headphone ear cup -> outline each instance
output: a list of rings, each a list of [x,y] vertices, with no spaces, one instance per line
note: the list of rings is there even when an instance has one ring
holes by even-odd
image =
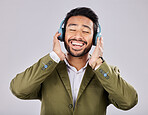
[[[63,20],[60,25],[60,27],[58,31],[58,32],[62,34],[57,38],[61,41],[64,41],[63,34],[64,36],[64,28],[62,28],[63,22],[64,24],[64,20]]]
[[[95,45],[96,47],[97,43],[97,38],[99,37],[100,40],[101,34],[100,32],[97,32],[96,37],[95,35],[93,42],[94,40],[93,45]]]
[[[57,38],[61,41],[64,41],[63,36],[64,32],[64,28],[59,28],[58,32],[62,34]]]
[[[98,25],[99,33],[98,31],[94,37],[93,41],[93,45],[95,45],[96,47],[97,43],[97,39],[99,36],[99,40],[102,35],[101,34],[101,28],[100,24]]]

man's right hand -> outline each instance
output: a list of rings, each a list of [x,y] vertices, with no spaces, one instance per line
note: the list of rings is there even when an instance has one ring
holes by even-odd
[[[62,34],[57,32],[54,37],[53,42],[53,51],[57,54],[61,61],[65,59],[65,54],[63,53],[61,49],[60,42],[58,39],[58,37]]]

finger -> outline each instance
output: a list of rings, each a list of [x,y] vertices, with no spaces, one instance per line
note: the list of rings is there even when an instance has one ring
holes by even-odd
[[[55,36],[54,37],[54,38],[58,38],[61,34],[62,33],[56,32]]]
[[[58,40],[59,42],[58,37],[62,34],[57,32],[56,33],[54,37],[53,42],[58,42]]]
[[[99,46],[100,42],[99,44],[100,40],[99,41],[100,37],[97,38],[97,42],[96,46]]]
[[[62,60],[63,60],[67,57],[66,56],[63,52]]]
[[[103,50],[104,41],[103,43],[103,37],[100,37],[100,46]]]

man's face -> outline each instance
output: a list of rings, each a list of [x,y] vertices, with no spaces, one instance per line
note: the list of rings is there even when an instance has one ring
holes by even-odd
[[[93,23],[89,18],[82,16],[72,16],[72,18],[71,16],[67,22],[65,36],[65,41],[64,43],[67,50],[69,54],[75,57],[79,57],[82,56],[86,54],[90,51],[92,45],[93,33]]]

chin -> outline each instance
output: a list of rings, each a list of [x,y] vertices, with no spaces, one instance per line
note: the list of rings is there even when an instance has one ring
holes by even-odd
[[[88,47],[84,49],[81,50],[83,51],[76,51],[72,49],[70,49],[70,47],[68,45],[64,47],[66,48],[66,49],[69,54],[74,57],[80,57],[84,56],[89,53],[89,52],[91,48],[92,47]]]
[[[83,53],[74,53],[70,51],[71,52],[68,52],[71,56],[76,57],[81,57],[85,55],[85,53],[81,52]]]

